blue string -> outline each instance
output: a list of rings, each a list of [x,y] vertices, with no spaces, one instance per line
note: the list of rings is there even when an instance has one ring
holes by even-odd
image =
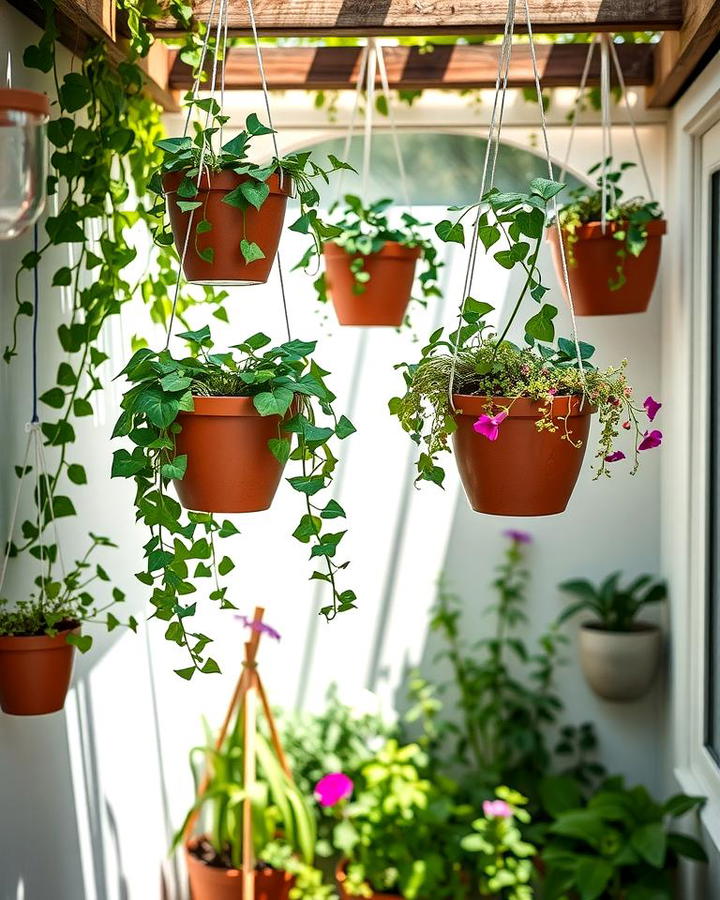
[[[37,259],[33,268],[34,290],[33,322],[32,335],[32,388],[33,392],[32,407],[32,417],[31,421],[34,425],[39,422],[38,407],[37,373],[38,363],[37,341],[38,337],[38,317],[39,295],[39,277]],[[38,226],[34,225],[34,250],[37,258],[38,248]]]

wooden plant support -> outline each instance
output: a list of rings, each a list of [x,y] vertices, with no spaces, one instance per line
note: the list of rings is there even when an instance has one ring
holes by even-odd
[[[243,716],[243,778],[246,796],[243,802],[243,858],[242,862],[243,900],[255,900],[255,864],[252,835],[252,794],[256,777],[256,748],[255,743],[258,709],[258,701],[267,721],[273,748],[285,774],[292,779],[291,771],[281,743],[275,720],[257,668],[256,658],[262,629],[255,627],[249,639],[244,646],[244,656],[241,672],[234,690],[223,722],[215,742],[215,750],[220,751],[235,713]],[[186,844],[201,812],[199,807],[187,821],[183,837]],[[197,799],[201,798],[208,788],[209,778],[207,772],[198,784]],[[256,606],[252,622],[261,625],[265,609]]]

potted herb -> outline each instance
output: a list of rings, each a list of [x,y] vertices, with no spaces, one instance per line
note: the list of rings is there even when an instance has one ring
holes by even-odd
[[[599,176],[594,190],[582,186],[570,194],[570,202],[562,208],[547,233],[558,278],[565,291],[565,284],[559,244],[560,233],[565,241],[568,274],[574,307],[578,315],[606,315],[644,312],[648,307],[657,275],[661,250],[661,239],[667,227],[658,203],[641,197],[625,198],[620,185],[621,175],[635,164],[624,161],[616,170],[612,168],[612,159],[607,159],[605,177]],[[605,229],[602,224],[603,192],[606,196]],[[589,170],[589,175],[598,172],[603,165],[599,163]]]
[[[679,858],[706,861],[707,857],[701,845],[689,835],[671,829],[675,819],[704,806],[704,798],[677,794],[662,804],[655,802],[643,786],[627,788],[622,777],[609,778],[585,803],[577,784],[570,778],[553,778],[546,787],[546,810],[552,818],[546,830],[542,859],[547,872],[542,886],[544,900],[559,900],[568,896],[576,896],[590,900],[640,900],[647,897],[671,900],[676,896],[673,884]]]
[[[314,162],[309,151],[292,153],[262,165],[248,160],[253,138],[274,133],[253,114],[247,117],[244,130],[216,150],[214,142],[227,120],[215,99],[211,97],[192,101],[208,118],[206,128],[197,127],[194,137],[166,138],[155,143],[165,155],[159,170],[148,185],[159,197],[154,210],[162,224],[156,236],[157,242],[167,245],[174,241],[186,278],[191,282],[205,284],[255,284],[267,281],[278,248],[288,198],[296,192],[300,207],[300,216],[290,229],[312,235],[317,243],[334,234],[317,216],[318,193],[311,181],[319,176],[327,182],[329,173],[348,166],[330,154],[330,168],[324,169]],[[171,231],[166,231],[165,216],[167,207]]]
[[[149,527],[152,537],[145,546],[147,566],[137,577],[153,589],[152,599],[156,616],[171,623],[165,636],[188,650],[192,665],[176,671],[188,679],[198,670],[217,672],[217,663],[211,659],[204,663],[202,654],[210,638],[186,631],[196,603],[183,604],[183,597],[196,592],[203,578],[213,578],[210,600],[230,609],[234,607],[219,579],[235,568],[230,555],[220,555],[216,540],[232,538],[239,530],[230,520],[216,521],[214,514],[258,511],[270,506],[288,459],[297,466],[297,473],[286,480],[302,496],[304,512],[293,536],[311,547],[311,558],[321,565],[311,576],[328,584],[332,599],[321,611],[329,618],[354,607],[355,592],[338,588],[337,572],[347,566],[334,560],[345,530],[325,530],[346,513],[336,500],[319,502],[320,492],[331,484],[337,460],[330,449],[333,438],[344,439],[355,430],[347,418],[334,413],[335,397],[325,383],[326,372],[312,358],[316,342],[290,341],[273,347],[268,336],[256,334],[222,354],[214,351],[208,326],[198,331],[182,333],[194,354],[176,360],[167,349],[157,353],[144,348],[136,352],[122,373],[130,383],[113,436],[127,436],[134,447],[115,451],[112,474],[135,479],[137,518]],[[180,504],[167,492],[173,481]],[[183,518],[182,506],[191,511]]]
[[[379,326],[399,326],[403,324],[414,284],[416,263],[421,258],[425,267],[419,278],[423,306],[432,297],[442,296],[437,283],[439,265],[436,249],[431,241],[422,235],[423,225],[411,213],[403,212],[400,226],[392,228],[385,213],[394,201],[386,197],[366,207],[359,196],[345,195],[345,208],[332,226],[337,234],[323,245],[325,271],[315,283],[319,300],[325,303],[330,296],[340,325]],[[307,265],[313,254],[312,247],[300,264]]]
[[[110,610],[116,604],[124,601],[124,594],[116,587],[112,588],[112,600],[100,607],[89,587],[95,582],[108,582],[109,578],[102,566],[90,560],[96,548],[117,546],[106,538],[91,534],[91,545],[83,557],[76,561],[72,569],[60,577],[53,577],[52,568],[35,579],[35,590],[28,599],[19,601],[11,609],[6,598],[0,599],[0,707],[5,713],[21,716],[42,715],[62,710],[70,683],[75,648],[85,654],[93,644],[92,635],[81,633],[82,625],[102,622],[110,632],[122,624]],[[57,559],[57,547],[42,547],[42,559],[50,552],[53,559]],[[131,616],[127,626],[136,631],[138,623]]]
[[[562,513],[569,501],[584,458],[592,413],[597,413],[601,424],[596,478],[609,473],[609,466],[626,457],[614,444],[622,426],[635,435],[633,472],[637,469],[639,452],[661,444],[661,431],[644,429],[640,423],[645,414],[651,422],[658,408],[637,407],[624,373],[625,363],[601,371],[592,364],[594,346],[562,338],[555,343],[554,319],[558,309],[542,300],[546,290],[538,277],[537,258],[544,228],[547,204],[564,186],[546,179],[534,179],[527,194],[492,191],[484,197],[489,209],[479,214],[478,233],[488,250],[505,235],[508,247],[494,253],[495,260],[506,269],[522,266],[526,276],[511,314],[499,336],[483,320],[494,307],[469,297],[463,303],[459,327],[446,339],[441,328],[432,334],[417,363],[403,364],[406,393],[390,400],[390,410],[421,449],[417,465],[419,479],[442,485],[445,473],[437,458],[452,438],[460,474],[470,504],[475,511],[498,515],[535,516]],[[540,308],[524,325],[524,345],[514,344],[507,336],[528,292]],[[440,222],[436,230],[444,240],[464,242],[462,219],[467,209],[456,223]]]
[[[658,668],[662,646],[662,634],[659,627],[647,622],[637,621],[637,616],[644,607],[664,600],[668,594],[664,582],[654,581],[650,575],[642,575],[623,588],[620,583],[621,572],[612,574],[597,587],[584,579],[569,580],[560,585],[560,589],[577,597],[561,614],[559,621],[563,622],[581,612],[591,613],[595,621],[583,622],[580,629],[580,661],[586,680],[596,694],[605,699],[617,701],[630,701],[641,697],[649,690]]]
[[[209,739],[208,746],[193,748],[190,761],[197,786],[202,772],[206,772],[205,790],[189,811],[182,827],[175,836],[173,848],[184,842],[185,857],[193,900],[242,900],[243,801],[245,797],[243,762],[242,720],[240,716],[218,751]],[[265,900],[281,900],[306,896],[302,885],[312,886],[315,880],[312,868],[316,835],[314,815],[311,805],[284,770],[267,740],[258,732],[255,739],[258,767],[258,776],[253,788],[252,842],[256,861],[255,876],[256,896]],[[186,838],[186,832],[199,815],[201,824],[199,836]]]
[[[533,845],[524,840],[519,826],[526,827],[530,822],[530,816],[525,807],[527,799],[517,792],[500,786],[496,791],[496,799],[483,801],[483,816],[472,823],[473,832],[462,838],[461,845],[463,849],[477,855],[477,867],[479,871],[479,891],[482,898],[501,898],[505,900],[532,900],[534,894],[531,884],[535,875],[533,858],[537,852]]]

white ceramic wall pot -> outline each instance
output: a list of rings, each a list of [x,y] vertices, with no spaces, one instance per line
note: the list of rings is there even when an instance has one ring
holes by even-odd
[[[617,632],[607,631],[594,624],[586,623],[580,627],[580,658],[582,670],[589,685],[598,696],[610,701],[627,702],[640,698],[649,690],[657,671],[660,660],[662,647],[662,635],[659,627],[645,623],[637,623],[633,632]]]

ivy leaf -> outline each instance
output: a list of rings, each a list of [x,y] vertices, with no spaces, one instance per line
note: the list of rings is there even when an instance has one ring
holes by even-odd
[[[356,432],[356,428],[348,418],[342,415],[338,421],[335,432],[338,438],[343,439]]]
[[[440,239],[445,242],[455,242],[465,246],[464,229],[461,223],[453,223],[449,220],[444,220],[435,225],[435,232]]]
[[[323,476],[299,476],[287,479],[293,488],[298,491],[307,495],[313,495],[324,488],[325,484],[325,480]]]
[[[239,529],[229,520],[225,519],[222,524],[221,528],[219,529],[218,534],[220,538],[225,538],[230,537],[236,535],[240,533]]]
[[[257,260],[265,258],[265,255],[261,248],[254,242],[250,242],[246,239],[242,239],[240,243],[240,249],[246,263],[250,263]]]
[[[65,393],[60,387],[55,387],[45,392],[39,397],[40,401],[53,408],[58,409],[63,408],[65,401]]]
[[[235,564],[230,557],[224,556],[220,562],[218,566],[218,571],[220,575],[224,576],[228,574],[235,568]]]
[[[276,415],[284,415],[288,410],[294,398],[294,392],[288,388],[281,386],[274,386],[269,390],[256,395],[253,399],[253,404],[255,408],[261,416]]]
[[[185,668],[174,670],[176,674],[188,682],[192,678],[196,670],[194,666]]]
[[[283,466],[287,461],[289,457],[291,449],[291,444],[290,440],[282,438],[271,438],[268,442],[268,446],[273,455]]]
[[[525,332],[527,336],[541,342],[548,343],[553,341],[555,333],[553,320],[556,316],[558,311],[556,307],[548,304],[544,304],[536,315],[530,318],[525,326]]]
[[[81,417],[93,415],[93,407],[87,399],[83,398],[76,398],[73,402],[73,412],[76,417]]]
[[[259,210],[267,198],[270,192],[268,185],[263,182],[258,182],[251,179],[240,184],[240,189],[243,195],[252,206]]]
[[[65,111],[72,113],[78,111],[88,104],[91,98],[91,89],[89,79],[84,75],[77,72],[71,72],[66,74],[60,87],[59,93],[59,97],[61,104]]]
[[[538,177],[530,181],[530,186],[533,193],[541,197],[545,200],[550,200],[564,189],[565,184],[557,182],[544,178]]]
[[[255,113],[251,113],[246,120],[245,127],[247,132],[254,136],[268,135],[274,133],[272,129],[262,124]]]
[[[329,519],[346,516],[345,510],[342,507],[336,500],[330,500],[321,512],[320,514],[323,519]]]
[[[93,641],[92,636],[88,635],[77,634],[69,633],[66,637],[66,642],[71,645],[77,648],[79,652],[84,654],[91,648]]]
[[[183,454],[175,457],[171,462],[164,463],[160,469],[162,476],[169,479],[182,479],[186,473],[187,465],[187,455]]]
[[[220,673],[221,671],[219,666],[215,660],[209,657],[201,669],[201,673],[208,674]]]
[[[83,466],[79,464],[72,464],[68,466],[67,474],[69,478],[74,484],[81,485],[87,483],[87,478],[85,470]]]

